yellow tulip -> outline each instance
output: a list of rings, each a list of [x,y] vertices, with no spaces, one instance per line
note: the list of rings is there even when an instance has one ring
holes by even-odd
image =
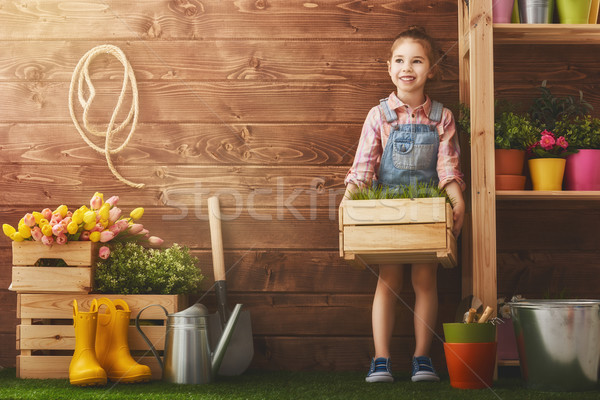
[[[41,227],[45,226],[43,225],[48,225],[49,223],[50,222],[46,219],[44,218],[41,218],[38,224]]]
[[[65,218],[67,214],[68,210],[68,207],[65,205],[61,205],[53,212],[55,213],[59,213],[62,218]]]
[[[89,238],[91,242],[97,242],[99,241],[101,236],[100,232],[96,231],[95,231],[91,233],[90,234]]]
[[[22,237],[26,239],[31,237],[31,230],[29,226],[25,224],[21,224],[23,225],[20,225],[18,231]]]
[[[2,226],[4,234],[9,237],[16,232],[16,229],[12,226],[8,224],[3,224]]]
[[[16,242],[21,242],[25,240],[19,232],[15,232],[9,237]]]
[[[142,217],[144,212],[144,208],[140,207],[138,208],[137,208],[132,211],[131,210],[130,216],[133,220],[137,220],[141,218]]]
[[[25,221],[24,217],[20,219],[18,223],[18,227],[19,226],[25,223]]]
[[[100,209],[99,211],[100,219],[108,220],[109,219],[110,211],[110,205],[107,206],[109,207],[104,207],[104,204]]]
[[[79,227],[79,224],[74,221],[71,221],[67,226],[67,230],[69,234],[74,234],[78,231]]]
[[[80,224],[83,222],[84,212],[81,210],[79,209],[75,211],[72,216],[72,222],[75,222],[76,224]]]
[[[44,235],[49,237],[52,236],[52,226],[48,224],[46,224],[41,228],[42,232]]]
[[[42,214],[39,212],[34,212],[32,213],[35,219],[36,223],[38,223],[39,224],[41,219],[43,218],[43,214]]]
[[[88,207],[84,205],[83,205],[78,209],[80,210],[84,213],[90,211]]]
[[[96,219],[96,213],[93,211],[88,211],[84,214],[83,219],[83,221],[87,224],[92,223],[92,221],[95,225]]]
[[[89,223],[85,223],[84,225],[84,229],[86,230],[90,230],[93,229],[96,225],[96,223],[97,222],[93,221]]]

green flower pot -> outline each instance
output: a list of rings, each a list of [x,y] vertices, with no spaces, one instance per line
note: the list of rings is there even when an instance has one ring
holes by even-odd
[[[446,343],[487,343],[496,341],[496,327],[490,323],[444,323],[443,327]]]
[[[592,1],[593,0],[556,0],[558,14],[560,23],[563,24],[588,24],[588,22]]]

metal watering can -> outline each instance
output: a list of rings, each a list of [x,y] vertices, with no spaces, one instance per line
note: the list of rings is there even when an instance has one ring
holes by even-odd
[[[167,382],[183,384],[202,384],[211,382],[217,374],[241,310],[242,304],[236,305],[221,336],[213,355],[210,349],[207,324],[209,315],[206,307],[197,303],[179,313],[169,314],[163,306],[156,304],[147,306],[140,310],[135,321],[136,327],[157,359],[162,369],[162,379]],[[164,364],[148,337],[140,330],[139,319],[144,310],[157,305],[162,308],[167,316],[165,345],[164,350]]]

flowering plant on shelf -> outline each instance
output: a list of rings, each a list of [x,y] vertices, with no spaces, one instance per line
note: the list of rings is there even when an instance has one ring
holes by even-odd
[[[566,140],[564,136],[559,136],[558,138],[551,132],[545,130],[540,133],[540,139],[527,148],[528,155],[532,158],[564,158],[571,154],[577,153],[578,149],[568,149],[569,144]]]
[[[37,241],[47,245],[61,245],[71,241],[112,242],[136,242],[145,241],[151,246],[160,246],[164,241],[156,236],[150,236],[148,230],[137,221],[143,216],[144,209],[139,207],[130,212],[129,216],[123,216],[122,210],[116,206],[119,200],[119,196],[113,196],[105,201],[102,193],[96,192],[91,198],[89,207],[84,205],[72,211],[65,205],[61,205],[53,211],[48,207],[39,212],[35,211],[26,214],[19,222],[16,229],[7,223],[2,226],[4,234],[14,241]],[[99,248],[99,258],[107,259],[110,255],[110,249],[107,245]]]

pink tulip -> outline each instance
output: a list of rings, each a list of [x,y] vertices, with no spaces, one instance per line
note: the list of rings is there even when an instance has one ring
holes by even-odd
[[[73,213],[72,211],[68,211],[66,217],[72,217]]]
[[[139,233],[140,235],[144,235],[148,236],[149,232],[147,229],[142,229]]]
[[[110,251],[109,247],[105,246],[102,246],[99,250],[99,257],[103,259],[107,259],[110,255]]]
[[[149,244],[152,246],[160,246],[164,241],[164,240],[158,237],[154,236],[150,236],[148,239]]]
[[[45,208],[41,213],[46,220],[50,220],[52,217],[52,212],[49,208]]]
[[[102,206],[103,202],[103,198],[97,195],[95,195],[91,198],[90,203],[90,208],[93,210],[97,210]]]
[[[118,203],[119,199],[119,197],[117,196],[113,196],[106,200],[105,204],[106,203],[107,203],[111,205],[111,207],[113,207]]]
[[[97,223],[90,231],[91,232],[96,232],[94,231],[101,232],[105,229],[104,228],[101,223]]]
[[[39,241],[43,238],[41,237],[44,236],[41,230],[38,226],[36,226],[32,228],[31,231],[32,236],[35,241]]]
[[[65,226],[65,227],[69,225],[68,224],[72,221],[72,218],[69,216],[65,217],[61,222],[61,224]]]
[[[115,222],[115,225],[118,226],[119,230],[119,231],[123,231],[127,229],[129,225],[127,220],[119,220]]]
[[[109,223],[112,224],[113,224],[118,220],[122,213],[122,210],[116,207],[114,207],[110,209],[109,214]]]
[[[62,245],[63,244],[67,243],[67,238],[65,234],[59,234],[61,235],[57,235],[55,240],[56,244]]]
[[[129,229],[129,233],[134,234],[134,235],[140,233],[144,228],[142,224],[132,224],[130,228]]]
[[[54,241],[53,236],[46,236],[44,234],[41,240],[43,244],[47,245],[51,245],[53,242]]]
[[[80,234],[79,239],[81,241],[88,241],[89,239],[90,232],[88,231],[84,231]]]
[[[56,224],[62,221],[63,218],[62,218],[60,214],[56,213],[58,214],[52,214],[50,221],[51,224]]]
[[[66,229],[65,226],[60,223],[56,224],[57,225],[52,226],[52,233],[56,236],[63,234]]]
[[[121,232],[119,225],[115,224],[110,226],[109,225],[108,230],[111,232],[116,236],[117,235]]]
[[[105,230],[100,233],[100,242],[107,242],[111,240],[115,237],[115,234],[109,230]]]
[[[24,217],[24,222],[27,226],[32,227],[34,227],[36,223],[35,221],[35,217],[30,213],[27,213]]]

